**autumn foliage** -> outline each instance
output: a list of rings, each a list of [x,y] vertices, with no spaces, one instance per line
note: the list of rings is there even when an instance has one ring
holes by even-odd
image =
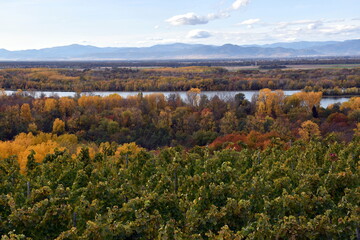
[[[187,99],[183,100],[178,94],[172,94],[167,97],[160,93],[124,97],[114,94],[104,97],[80,94],[73,97],[35,97],[22,91],[10,95],[0,92],[0,239],[280,239],[357,239],[359,231],[359,211],[360,97],[353,97],[347,102],[324,108],[319,104],[323,93],[321,87],[326,86],[341,94],[341,89],[334,85],[354,87],[358,80],[358,70],[268,71],[230,72],[220,68],[197,67],[136,70],[132,69],[78,70],[18,69],[0,71],[0,84],[8,89],[25,84],[27,88],[114,90],[164,90],[187,90]],[[263,89],[249,101],[241,93],[232,98],[208,97],[201,94],[203,90],[226,89]],[[305,91],[289,96],[282,91],[269,89],[281,85],[290,88],[306,87]],[[332,73],[339,77],[346,73],[347,82],[341,78],[330,81],[322,78]]]
[[[21,69],[5,69],[0,71],[0,88],[16,90],[18,89],[60,91],[139,91],[187,91],[193,88],[198,88],[203,91],[258,90],[266,88],[273,89],[303,89],[308,92],[315,91],[321,91],[326,95],[359,95],[359,90],[360,72],[359,68],[345,69],[320,69],[304,70],[298,69],[284,70],[280,69],[260,70],[247,70],[229,71],[224,68],[215,67],[193,66],[188,67],[166,68],[155,68],[133,69],[128,68],[84,69],[51,69],[43,68]]]
[[[218,139],[224,146],[213,152],[205,146],[184,150],[180,147],[167,147],[154,152],[145,150],[133,143],[118,146],[112,143],[103,143],[92,155],[91,144],[80,147],[79,152],[70,156],[68,148],[50,151],[41,162],[36,157],[49,144],[62,144],[59,136],[48,134],[31,135],[23,134],[7,145],[14,147],[14,153],[22,144],[31,148],[24,148],[28,161],[26,173],[19,169],[19,164],[14,157],[8,156],[0,161],[0,234],[3,239],[261,239],[265,237],[271,239],[356,239],[359,220],[359,170],[360,138],[355,138],[348,143],[335,142],[333,138],[319,139],[314,138],[307,142],[297,140],[284,149],[276,138],[268,145],[270,135],[253,132],[248,135],[232,134]],[[243,146],[243,142],[250,142],[254,139],[261,139],[265,150]],[[303,127],[311,125],[308,121]]]

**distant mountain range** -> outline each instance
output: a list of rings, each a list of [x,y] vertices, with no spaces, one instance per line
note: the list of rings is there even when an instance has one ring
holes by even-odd
[[[330,56],[360,56],[360,39],[356,40],[351,40],[340,42],[335,41],[319,42],[301,42],[279,43],[260,45],[245,45],[241,46],[237,45],[227,44],[220,46],[196,44],[187,44],[179,43],[164,45],[157,45],[150,47],[143,47],[139,48],[129,47],[120,48],[114,47],[107,47],[103,48],[91,46],[87,46],[75,44],[73,45],[32,50],[9,51],[4,49],[0,49],[0,61],[12,60],[19,61],[37,61],[46,60],[50,61],[59,60],[155,60],[178,59],[224,59],[257,58],[280,58]]]

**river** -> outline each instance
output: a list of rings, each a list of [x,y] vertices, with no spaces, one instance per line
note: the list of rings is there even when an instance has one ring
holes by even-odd
[[[236,94],[240,93],[244,94],[246,99],[250,101],[254,95],[260,91],[204,91],[200,94],[205,95],[210,99],[217,95],[222,99],[233,98]],[[47,91],[24,91],[25,93],[29,93],[31,96],[38,97],[42,94],[48,97],[54,96],[65,97],[74,97],[77,93],[73,92]],[[96,91],[94,92],[85,92],[81,95],[90,95],[107,96],[113,94],[118,94],[125,98],[129,96],[134,96],[140,93],[135,91],[133,92],[113,91],[101,92]],[[321,106],[325,108],[332,104],[337,103],[342,103],[348,101],[351,97],[323,97],[320,103]],[[186,101],[186,91],[166,91],[164,92],[143,92],[142,91],[143,95],[148,95],[156,93],[162,93],[166,97],[172,94],[179,94],[182,99]],[[300,92],[300,90],[284,90],[285,95],[291,95],[295,93]],[[17,91],[5,91],[7,95],[11,95]]]

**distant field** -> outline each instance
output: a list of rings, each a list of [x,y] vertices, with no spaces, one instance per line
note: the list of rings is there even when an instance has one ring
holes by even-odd
[[[303,69],[326,68],[351,68],[360,66],[360,57],[352,58],[335,58],[316,58],[300,59],[296,58],[282,59],[225,59],[191,60],[187,59],[179,60],[171,60],[125,61],[0,61],[0,69],[15,68],[43,68],[78,69],[90,69],[113,68],[153,68],[174,67],[205,66],[214,67],[218,66],[226,68],[230,71],[245,70],[257,69],[261,65],[283,65],[288,66],[293,69]]]
[[[315,64],[308,64],[310,65],[304,64],[306,65],[287,65],[286,64],[287,68],[294,69],[314,69],[325,68],[329,69],[346,68],[355,68],[360,67],[360,64],[323,64],[319,65]]]
[[[255,70],[259,68],[259,66],[251,65],[253,66],[219,66],[229,71],[235,71],[233,72],[240,70]]]
[[[289,69],[297,69],[301,70],[312,69],[339,69],[348,68],[346,69],[356,68],[360,67],[360,64],[302,64],[300,65],[284,65],[288,68],[283,68],[284,70]],[[252,70],[259,69],[259,66],[251,65],[247,66],[221,66],[229,71],[248,70]]]

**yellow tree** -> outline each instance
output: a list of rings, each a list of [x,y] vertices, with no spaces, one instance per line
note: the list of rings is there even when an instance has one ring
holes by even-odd
[[[63,97],[59,99],[59,110],[62,115],[63,116],[67,116],[71,115],[71,114],[74,110],[76,106],[76,102],[72,99],[67,97]]]
[[[38,132],[38,128],[36,124],[37,123],[31,123],[29,124],[28,125],[28,130],[29,132],[34,134]]]
[[[309,92],[308,94],[307,92],[306,98],[304,100],[310,112],[314,106],[318,108],[320,106],[320,102],[322,98],[322,92]]]
[[[44,107],[44,111],[46,112],[50,112],[56,109],[57,107],[57,103],[58,103],[56,99],[50,98],[49,98],[45,100]]]
[[[164,109],[166,105],[166,100],[164,94],[158,93],[156,93],[145,96],[151,109],[152,110],[157,111],[159,109]]]
[[[130,142],[132,143],[126,143],[118,147],[116,153],[115,151],[115,156],[119,157],[120,156],[126,155],[130,156],[130,155],[134,156],[143,150],[145,149],[143,148],[138,146],[135,142]]]
[[[61,148],[58,143],[55,142],[51,140],[49,140],[49,141],[27,147],[24,151],[18,153],[18,160],[22,173],[25,170],[28,158],[28,156],[32,149],[35,153],[35,161],[39,163],[43,161],[43,160],[47,154],[53,154],[55,150],[55,149],[64,150],[64,148]]]
[[[277,116],[278,116],[283,112],[283,108],[285,100],[285,95],[283,91],[281,90],[275,90],[274,93],[273,106],[274,111]]]
[[[61,120],[57,118],[54,121],[53,125],[52,132],[56,134],[60,134],[65,132],[65,123]]]
[[[271,91],[270,89],[266,88],[261,90],[260,89],[258,99],[256,104],[257,106],[257,110],[256,112],[258,116],[262,116],[262,117],[266,116],[279,115],[282,113],[282,107],[284,104],[284,98],[285,100],[284,92],[281,90]]]
[[[20,109],[20,117],[21,121],[27,123],[32,121],[32,117],[30,107],[30,105],[26,103],[22,105]]]
[[[306,121],[301,124],[301,128],[299,130],[299,134],[302,139],[306,141],[308,141],[313,138],[316,137],[320,136],[320,133],[319,126],[315,123],[309,120],[307,121]]]
[[[108,96],[103,97],[104,104],[107,109],[112,109],[117,107],[121,107],[122,99],[122,97],[118,94],[111,94]]]
[[[129,158],[136,156],[138,153],[146,149],[143,148],[138,146],[136,143],[132,142],[130,143],[126,143],[118,147],[116,152],[115,153],[115,157],[116,157],[122,161],[126,162],[125,163],[126,168],[128,168],[129,162]]]
[[[44,110],[44,106],[45,102],[44,99],[36,99],[32,102],[33,110],[36,112],[43,112]]]
[[[348,109],[355,110],[360,109],[360,97],[352,97],[348,102],[344,102],[341,106],[341,110]]]
[[[158,128],[170,129],[171,127],[172,122],[171,121],[172,116],[170,107],[166,107],[165,109],[160,111],[159,117],[156,125],[157,125]]]
[[[311,112],[314,106],[317,108],[320,106],[320,102],[322,98],[322,92],[298,92],[300,93],[296,93],[293,95],[294,97],[299,99],[301,103],[301,105],[305,107],[307,112]]]
[[[86,110],[86,111],[94,113],[97,112],[101,112],[104,108],[105,105],[104,104],[103,98],[102,98],[99,96],[81,96],[78,100],[78,105]]]

